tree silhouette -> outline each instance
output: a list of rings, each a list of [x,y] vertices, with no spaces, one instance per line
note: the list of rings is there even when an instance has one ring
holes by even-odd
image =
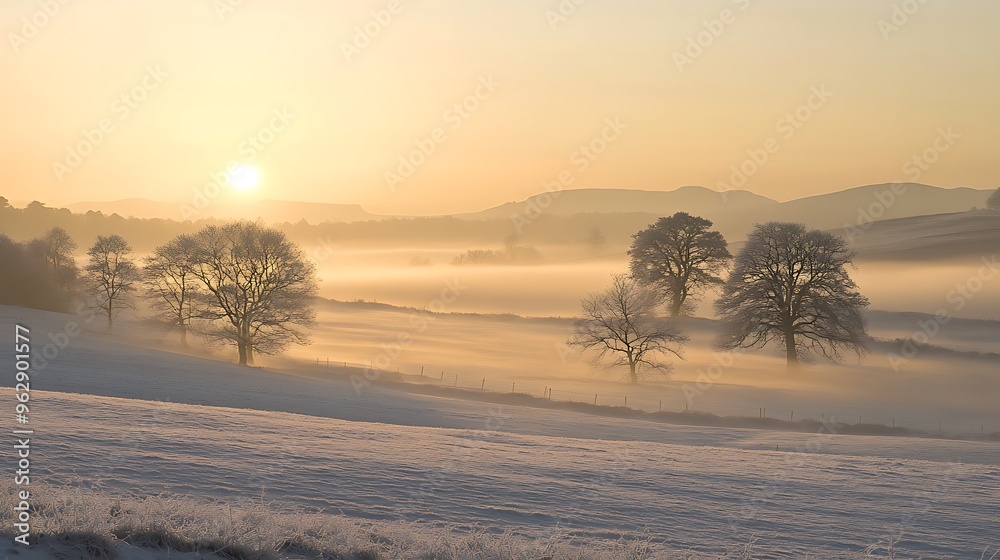
[[[237,346],[240,365],[253,365],[255,353],[273,354],[282,351],[289,343],[308,344],[308,335],[302,328],[314,323],[313,301],[318,288],[314,265],[306,260],[301,250],[280,231],[249,222],[238,222],[219,226],[208,226],[194,234],[195,247],[193,273],[207,289],[206,304],[197,314],[217,327],[207,333],[214,339]]]
[[[986,203],[986,207],[989,209],[1000,209],[1000,188],[998,188],[989,198]]]
[[[680,316],[686,304],[697,298],[705,288],[724,283],[719,275],[732,257],[727,247],[727,242],[719,232],[711,230],[712,221],[682,212],[678,212],[672,216],[661,218],[655,223],[634,235],[632,245],[628,252],[632,274],[642,285],[652,285],[661,291],[669,303],[670,316]]]
[[[201,285],[194,272],[197,244],[194,238],[188,235],[181,235],[162,246],[156,248],[146,262],[143,275],[147,296],[151,301],[157,317],[171,328],[178,329],[182,346],[188,346],[187,336],[194,313],[194,305],[197,298],[202,295]]]
[[[86,271],[96,298],[95,307],[99,312],[107,317],[109,331],[113,326],[113,319],[118,310],[133,307],[129,297],[139,278],[139,273],[131,257],[132,249],[126,240],[117,234],[107,236],[99,236],[93,246],[88,251],[89,261]]]
[[[48,230],[43,237],[32,240],[29,244],[29,248],[46,261],[54,276],[58,285],[68,293],[72,290],[78,275],[78,270],[73,253],[78,247],[77,243],[73,240],[64,228],[56,226]]]
[[[679,357],[679,346],[688,340],[673,326],[666,321],[655,317],[655,312],[661,297],[651,288],[642,286],[633,278],[626,275],[613,275],[613,285],[603,292],[590,294],[582,301],[584,316],[573,324],[573,334],[567,344],[587,350],[592,348],[598,351],[597,360],[612,357],[611,365],[628,365],[631,384],[637,384],[641,367],[665,371],[670,367],[657,358],[669,353]]]
[[[860,355],[867,352],[866,322],[863,313],[869,301],[858,292],[845,267],[852,264],[853,254],[844,238],[817,230],[808,230],[802,224],[772,222],[757,225],[749,235],[746,245],[735,258],[734,268],[715,307],[723,320],[723,330],[718,345],[728,349],[758,347],[773,341],[785,348],[788,366],[796,366],[801,354],[814,353],[834,361],[839,360],[841,350],[848,349]]]

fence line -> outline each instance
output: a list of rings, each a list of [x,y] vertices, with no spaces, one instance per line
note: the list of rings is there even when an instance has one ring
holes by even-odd
[[[629,408],[640,412],[671,412],[704,413],[726,416],[753,418],[767,418],[792,422],[799,421],[827,421],[848,424],[863,424],[920,430],[930,434],[971,435],[983,436],[1000,434],[1000,424],[947,421],[939,419],[906,417],[854,407],[841,407],[834,411],[819,412],[802,409],[798,410],[760,407],[714,405],[707,407],[690,408],[685,398],[676,398],[672,400],[636,398],[627,394],[581,392],[560,389],[555,386],[503,381],[490,381],[487,377],[468,374],[449,374],[444,370],[421,367],[418,373],[403,372],[399,367],[395,371],[374,369],[371,363],[361,363],[317,358],[317,365],[326,368],[356,369],[398,374],[409,378],[399,380],[405,383],[431,385],[437,387],[458,389],[475,392],[519,394],[558,402],[583,403],[598,406]]]

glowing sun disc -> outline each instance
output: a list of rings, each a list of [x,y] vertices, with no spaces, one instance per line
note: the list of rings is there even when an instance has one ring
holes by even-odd
[[[233,169],[229,174],[230,183],[234,189],[241,191],[248,191],[253,189],[259,184],[260,176],[258,170],[251,166],[245,165],[241,165]]]

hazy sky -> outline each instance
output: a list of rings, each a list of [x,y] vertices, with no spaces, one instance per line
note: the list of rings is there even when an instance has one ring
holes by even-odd
[[[976,0],[506,0],[416,0],[329,2],[317,0],[3,0],[0,16],[5,41],[0,53],[0,100],[3,105],[1,194],[15,200],[41,199],[51,204],[137,197],[190,203],[230,161],[255,167],[261,175],[259,186],[244,193],[227,187],[215,200],[269,198],[361,204],[373,212],[431,214],[475,210],[538,193],[567,169],[575,188],[612,187],[670,190],[686,184],[723,188],[752,151],[764,165],[750,164],[746,189],[781,200],[877,182],[911,179],[942,186],[996,187],[1000,86],[1000,2]],[[906,162],[938,142],[925,171]],[[413,156],[413,171],[399,165],[421,143],[430,156]],[[591,142],[601,155],[576,152]],[[784,115],[800,111],[793,123]]]

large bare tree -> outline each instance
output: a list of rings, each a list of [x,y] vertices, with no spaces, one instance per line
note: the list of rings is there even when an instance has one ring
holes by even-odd
[[[150,299],[157,318],[170,327],[179,331],[182,346],[188,346],[187,337],[195,311],[195,303],[199,297],[203,295],[200,282],[194,273],[197,242],[191,235],[180,235],[164,245],[156,248],[146,261],[143,273],[146,296]]]
[[[628,252],[632,274],[641,284],[655,286],[667,299],[670,316],[678,316],[707,288],[714,285],[722,285],[723,281],[719,275],[726,267],[732,257],[722,234],[712,230],[713,222],[681,211],[669,217],[664,217],[633,236],[633,242]]]
[[[687,339],[669,322],[654,315],[661,301],[660,295],[652,289],[641,285],[632,277],[616,273],[611,287],[602,292],[590,294],[582,301],[584,316],[574,323],[573,334],[568,344],[585,350],[592,349],[598,351],[597,360],[611,358],[610,365],[629,366],[630,383],[637,384],[642,369],[665,370],[670,368],[658,358],[670,353],[680,358],[679,348]]]
[[[715,307],[723,320],[723,330],[718,343],[725,348],[752,348],[774,342],[785,348],[788,366],[796,366],[802,354],[816,354],[832,361],[839,361],[841,351],[846,349],[861,355],[867,352],[866,320],[863,313],[869,301],[859,293],[847,270],[852,263],[853,254],[844,238],[817,230],[808,230],[803,224],[772,222],[757,225],[749,235],[745,246],[735,258],[733,270]]]
[[[313,301],[318,290],[314,264],[306,260],[301,250],[280,231],[249,222],[237,222],[219,226],[209,226],[194,234],[196,244],[193,273],[202,283],[207,291],[208,304],[199,313],[199,317],[209,320],[220,328],[210,333],[218,340],[236,345],[241,365],[253,365],[255,353],[271,354],[279,352],[291,343],[308,344],[308,335],[304,328],[314,323]]]
[[[88,252],[89,262],[85,269],[96,299],[94,307],[107,318],[109,331],[113,326],[113,318],[120,309],[133,307],[130,297],[139,278],[139,272],[132,257],[132,248],[124,238],[118,235],[99,236]]]

